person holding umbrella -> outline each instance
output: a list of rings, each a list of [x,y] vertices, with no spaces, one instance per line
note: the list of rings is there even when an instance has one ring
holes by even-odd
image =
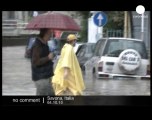
[[[31,60],[32,64],[32,79],[35,81],[37,89],[37,95],[48,95],[53,94],[52,83],[50,87],[48,86],[50,85],[48,81],[53,75],[53,62],[52,64],[53,54],[49,53],[49,49],[47,45],[46,44],[49,39],[51,34],[51,30],[72,31],[79,31],[81,30],[79,25],[72,18],[67,15],[62,14],[53,12],[48,12],[46,13],[37,15],[30,20],[25,29],[28,30],[40,30],[40,33],[38,38],[36,38],[36,41],[33,47],[32,58]],[[74,45],[75,39],[71,38],[67,40],[69,44],[66,44],[63,49],[62,58],[64,61],[61,67],[59,62],[59,64],[55,72],[60,75],[60,71],[64,70],[63,68],[65,68],[65,73],[64,79],[67,79],[64,81],[72,81],[70,82],[64,82],[64,86],[66,83],[71,84],[66,88],[70,89],[70,93],[72,90],[72,94],[76,95],[77,94],[82,94],[82,90],[84,89],[84,85],[80,68],[76,57],[73,51],[73,49],[72,45]],[[54,80],[53,84],[59,86],[56,84],[59,80]],[[54,89],[56,94],[58,94],[58,89]],[[63,81],[61,79],[60,83],[62,88],[63,87],[62,83]],[[66,63],[67,58],[70,59]],[[67,54],[68,52],[68,55],[65,54],[65,50]],[[49,94],[48,92],[49,88],[50,90]],[[73,63],[72,59],[73,60],[75,61]],[[67,76],[66,73],[66,69],[67,71]],[[56,75],[55,74],[55,79],[56,79]],[[62,73],[61,75],[63,75],[63,71]]]
[[[74,47],[77,39],[77,37],[73,34],[69,34],[67,38],[67,42],[63,47],[61,51],[61,55],[58,62],[55,70],[54,75],[52,79],[52,83],[55,93],[55,95],[82,95],[85,88],[85,87],[81,71],[81,69],[78,62],[77,58],[74,52],[73,45]]]
[[[32,79],[35,83],[37,89],[36,94],[37,95],[54,95],[54,92],[52,86],[50,86],[50,79],[53,75],[53,63],[52,61],[53,57],[53,53],[51,53],[49,52],[49,48],[47,44],[48,40],[50,40],[51,34],[52,34],[52,30],[51,29],[43,28],[44,29],[40,29],[40,33],[36,39],[32,47],[31,58],[32,77]]]

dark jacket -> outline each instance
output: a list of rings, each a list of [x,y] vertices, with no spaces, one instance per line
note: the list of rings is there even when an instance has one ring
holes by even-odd
[[[36,38],[35,42],[32,47],[31,53],[32,55],[30,56],[32,56],[31,60],[32,74],[32,80],[35,81],[42,79],[45,79],[53,76],[53,62],[50,60],[49,60],[48,56],[49,52],[49,48],[47,44],[45,44],[38,38]]]

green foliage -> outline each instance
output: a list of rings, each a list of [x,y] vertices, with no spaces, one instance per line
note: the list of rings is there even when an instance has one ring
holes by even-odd
[[[82,27],[82,29],[80,33],[81,38],[80,39],[81,42],[87,42],[88,30],[88,19],[83,19],[81,23]]]
[[[83,16],[81,17],[84,19],[88,19],[90,11],[77,11],[77,15]]]
[[[87,42],[88,30],[88,24],[89,12],[91,11],[77,11],[77,15],[82,16],[82,19],[81,24],[82,28],[80,32],[80,42]]]
[[[123,27],[124,23],[124,11],[104,11],[106,14],[108,19],[107,23],[104,27],[104,30],[108,30],[106,29],[111,30],[111,29],[114,30],[123,30],[124,26]]]

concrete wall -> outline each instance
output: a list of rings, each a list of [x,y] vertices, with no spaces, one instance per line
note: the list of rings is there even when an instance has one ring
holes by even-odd
[[[27,44],[28,36],[18,36],[20,37],[17,36],[5,37],[3,35],[2,40],[2,47],[7,46],[22,46]]]

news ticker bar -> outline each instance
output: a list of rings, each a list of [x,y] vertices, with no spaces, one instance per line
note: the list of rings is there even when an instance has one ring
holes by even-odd
[[[2,102],[3,106],[21,105],[101,105],[105,106],[110,105],[141,105],[146,106],[151,104],[151,97],[149,96],[137,96],[131,97],[125,96],[2,96]]]

